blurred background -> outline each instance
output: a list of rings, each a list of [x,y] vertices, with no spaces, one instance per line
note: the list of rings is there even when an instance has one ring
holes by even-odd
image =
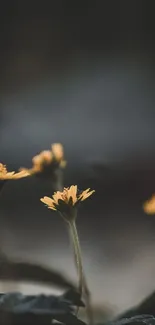
[[[155,217],[145,215],[141,204],[155,192],[155,94],[154,90],[155,82],[155,38],[153,3],[145,1],[45,1],[41,2],[33,1],[8,0],[1,3],[0,19],[0,162],[7,164],[9,170],[18,170],[20,166],[31,167],[31,158],[42,150],[49,149],[52,142],[60,142],[64,145],[65,155],[68,162],[65,174],[65,187],[75,183],[82,189],[90,187],[96,190],[96,194],[82,205],[77,222],[83,253],[85,269],[94,302],[108,305],[116,314],[138,303],[155,289]],[[55,213],[48,210],[39,201],[40,197],[52,194],[50,184],[34,178],[28,178],[16,182],[10,181],[3,189],[0,199],[0,244],[4,252],[12,257],[42,263],[47,266],[61,270],[72,279],[76,280],[76,274],[72,256],[72,250],[64,223]],[[2,284],[2,290],[21,290],[26,293],[51,292],[51,288],[21,284]]]

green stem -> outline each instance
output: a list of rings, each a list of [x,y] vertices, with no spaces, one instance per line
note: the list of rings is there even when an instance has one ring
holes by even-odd
[[[80,246],[79,239],[77,231],[76,224],[74,220],[73,220],[69,222],[69,226],[71,237],[73,241],[74,250],[76,262],[78,272],[79,280],[79,285],[78,287],[80,295],[82,295],[83,283],[83,271],[82,260],[82,256]]]
[[[79,287],[78,287],[80,295],[82,295],[83,291],[85,296],[87,309],[87,314],[89,325],[92,325],[93,323],[93,316],[91,304],[91,299],[89,290],[87,284],[86,279],[84,275],[82,263],[82,257],[79,239],[77,231],[76,224],[74,220],[73,220],[69,222],[69,224],[70,232],[73,243],[74,249],[75,259],[79,277]]]
[[[86,309],[88,321],[89,325],[93,325],[94,322],[93,317],[93,312],[91,302],[91,298],[90,291],[89,291],[85,276],[83,276],[83,286],[84,292],[86,303]]]
[[[60,171],[60,168],[56,170],[55,173],[55,179],[53,180],[54,190],[54,191],[58,191],[62,192],[64,187],[63,184],[63,173],[61,169]]]

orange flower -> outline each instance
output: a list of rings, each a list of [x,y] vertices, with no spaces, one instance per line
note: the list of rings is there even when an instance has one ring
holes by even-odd
[[[62,166],[62,168],[66,166],[66,161],[64,159],[64,153],[63,146],[59,143],[54,143],[56,144],[52,144],[51,147],[52,152],[54,157],[57,162],[59,162],[60,166],[61,168]]]
[[[44,150],[46,151],[43,151],[39,154],[33,157],[32,160],[33,166],[30,170],[29,168],[30,175],[31,174],[41,173],[43,171],[44,167],[50,165],[52,161],[52,152],[48,150]]]
[[[80,193],[80,191],[78,194],[77,185],[72,185],[72,186],[68,188],[64,188],[64,189],[62,192],[58,191],[53,194],[52,198],[45,196],[46,197],[40,199],[41,201],[42,202],[50,209],[59,211],[64,217],[65,215],[65,220],[67,217],[67,219],[74,216],[75,209],[78,203],[80,203],[80,201],[84,201],[86,199],[96,191],[92,190],[91,192],[89,188],[86,190]]]
[[[1,162],[0,165],[0,180],[5,181],[3,180],[18,179],[29,176],[29,173],[27,171],[23,171],[15,173],[15,171],[9,172],[8,172],[5,164],[4,166]]]
[[[46,150],[41,152],[37,155],[33,157],[32,162],[33,166],[29,169],[23,168],[19,169],[23,171],[28,171],[31,175],[36,174],[43,173],[41,172],[47,171],[48,167],[49,168],[51,172],[53,166],[53,168],[61,167],[61,168],[65,167],[66,163],[64,159],[64,157],[63,146],[60,144],[54,143],[56,144],[51,145],[51,150]]]
[[[152,196],[152,197],[144,203],[143,208],[146,213],[150,215],[151,215],[155,214],[155,194],[153,195]]]

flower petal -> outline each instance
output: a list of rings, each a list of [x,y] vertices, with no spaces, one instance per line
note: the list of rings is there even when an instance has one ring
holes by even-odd
[[[89,192],[87,192],[91,189],[88,189],[84,191],[83,192],[79,197],[79,200],[83,201],[93,194],[95,191],[96,190],[93,190]]]
[[[58,200],[63,198],[62,197],[63,192],[58,191],[54,193],[52,197],[54,202],[57,204],[58,204]]]
[[[46,151],[42,151],[40,154],[42,161],[42,162],[51,163],[52,161],[52,156],[53,156],[51,151],[49,150],[45,150]]]
[[[45,197],[40,199],[40,201],[47,205],[48,206],[53,206],[54,200],[49,197],[45,196]]]
[[[5,174],[1,173],[0,175],[0,179],[3,180],[7,179],[5,180],[9,179],[8,180],[13,178],[13,174],[14,176],[15,172],[9,172],[8,174],[8,172]]]
[[[14,173],[11,178],[12,179],[18,179],[23,178],[31,175],[30,174],[28,171],[29,170],[23,170],[17,173]],[[7,173],[10,174],[12,173]]]
[[[64,152],[63,147],[61,143],[55,143],[51,145],[51,149],[53,153],[54,156],[59,163],[63,158],[64,154]]]
[[[42,158],[41,154],[39,154],[35,156],[32,158],[32,161],[34,165],[38,165],[42,164]]]
[[[54,205],[52,206],[48,206],[48,209],[51,209],[56,211],[57,210]]]
[[[71,199],[72,197],[73,206],[77,201],[77,185],[72,185],[68,190],[67,197],[69,202],[70,197]]]
[[[9,172],[7,170],[6,165],[4,165],[0,163],[0,179],[3,180],[18,179],[31,175],[30,174],[28,171],[29,170],[23,170],[25,169],[18,171],[20,172],[15,173],[15,171]]]
[[[90,191],[90,188],[89,188],[85,190],[79,195],[78,200],[81,200],[83,197],[84,196]]]

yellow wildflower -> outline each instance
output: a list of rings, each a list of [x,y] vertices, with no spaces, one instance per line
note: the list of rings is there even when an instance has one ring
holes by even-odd
[[[94,190],[90,191],[89,187],[87,190],[81,192],[77,190],[77,185],[72,185],[72,186],[68,188],[64,188],[64,190],[62,192],[58,191],[53,194],[52,198],[45,196],[46,197],[40,199],[49,209],[56,210],[61,213],[64,217],[68,219],[75,216],[76,208],[77,204],[86,199],[95,192]]]
[[[32,168],[28,169],[24,168],[19,169],[23,171],[28,171],[31,175],[35,174],[39,174],[44,172],[46,173],[47,171],[47,175],[54,169],[58,167],[65,167],[66,163],[64,159],[64,157],[63,146],[60,144],[54,143],[56,144],[51,145],[51,150],[46,150],[41,152],[37,155],[33,157],[32,162]]]
[[[66,166],[66,161],[64,159],[64,153],[63,146],[59,143],[55,143],[51,145],[51,150],[53,154],[54,159],[60,164],[60,168],[61,166],[62,168]]]
[[[15,173],[15,171],[9,172],[8,172],[5,164],[4,166],[1,162],[0,165],[0,180],[5,181],[3,180],[18,179],[29,176],[29,173],[26,171],[22,171]]]
[[[153,194],[151,198],[144,203],[143,208],[146,213],[150,215],[151,215],[155,214],[155,194]]]

